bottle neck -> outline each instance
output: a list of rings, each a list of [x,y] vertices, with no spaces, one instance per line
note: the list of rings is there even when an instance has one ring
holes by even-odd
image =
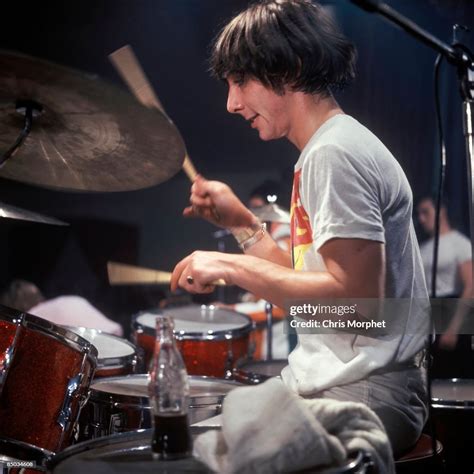
[[[170,316],[161,315],[156,317],[156,341],[162,344],[167,344],[165,343],[173,344],[175,339],[174,340],[174,335],[173,331],[174,329],[174,325],[173,321]]]

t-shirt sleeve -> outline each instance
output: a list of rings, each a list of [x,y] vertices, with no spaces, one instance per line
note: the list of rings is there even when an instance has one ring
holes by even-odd
[[[457,263],[461,264],[471,260],[472,256],[471,242],[468,238],[463,235],[459,235],[457,241],[455,245],[456,249],[456,253]]]
[[[357,161],[357,157],[352,156],[346,151],[335,145],[326,145],[313,152],[305,159],[301,176],[300,189],[302,204],[308,214],[311,224],[313,236],[313,243],[316,249],[320,248],[324,243],[333,238],[357,238],[371,240],[385,243],[385,239],[380,200],[379,181],[372,170]]]

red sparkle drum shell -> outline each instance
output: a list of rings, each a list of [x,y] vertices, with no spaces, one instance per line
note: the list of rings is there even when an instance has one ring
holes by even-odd
[[[140,362],[135,345],[124,339],[104,332],[100,330],[90,328],[66,326],[66,328],[85,339],[95,346],[98,352],[97,366],[95,373],[95,378],[108,377],[113,377],[137,373],[140,368]]]
[[[254,327],[251,319],[247,316],[230,310],[209,306],[191,305],[187,306],[163,310],[159,313],[172,316],[175,324],[175,336],[189,375],[202,375],[222,378],[229,374],[237,361],[242,358],[247,358],[251,352],[250,335]],[[144,350],[146,363],[148,368],[153,355],[155,340],[155,320],[157,313],[145,312],[136,316],[133,325],[133,330],[135,343]]]
[[[0,340],[0,437],[9,438],[36,446],[55,453],[70,444],[74,427],[79,415],[80,409],[87,397],[87,391],[96,366],[97,351],[88,341],[69,331],[40,318],[0,306],[0,322],[2,330]]]

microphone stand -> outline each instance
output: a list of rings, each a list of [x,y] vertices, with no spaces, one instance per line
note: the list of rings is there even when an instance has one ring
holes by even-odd
[[[416,24],[402,15],[380,0],[349,0],[366,11],[379,14],[400,27],[409,34],[438,52],[447,59],[449,63],[457,68],[460,93],[463,104],[463,132],[465,139],[467,167],[468,173],[469,205],[469,212],[472,256],[474,253],[474,143],[473,134],[474,92],[474,64],[472,52],[464,45],[456,41],[451,45],[446,44],[421,28]],[[437,455],[436,427],[431,412],[431,399],[432,401],[430,374],[428,368],[428,396],[432,435],[432,451],[435,459]],[[474,279],[474,265],[473,267],[473,281]]]
[[[460,92],[463,103],[463,133],[465,138],[466,156],[468,175],[469,203],[469,213],[472,255],[474,255],[474,151],[473,125],[474,105],[474,66],[473,53],[464,45],[459,42],[448,45],[423,29],[415,23],[402,15],[386,4],[379,0],[349,0],[366,11],[379,14],[392,23],[400,27],[409,34],[436,51],[445,57],[449,63],[457,68]],[[473,267],[473,282],[474,280],[474,265]]]

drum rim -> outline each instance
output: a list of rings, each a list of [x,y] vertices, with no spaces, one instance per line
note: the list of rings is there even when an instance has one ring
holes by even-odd
[[[132,349],[132,353],[127,355],[102,358],[97,355],[97,359],[96,377],[100,375],[97,372],[103,369],[126,368],[124,367],[135,366],[138,362],[138,355],[136,346],[128,340],[122,338],[98,329],[83,327],[85,326],[61,326],[76,334],[74,330],[92,330],[102,335],[118,341],[119,343],[124,343]],[[93,343],[88,341],[93,347],[95,347],[98,354],[98,348]],[[84,339],[85,337],[78,335]]]
[[[445,409],[474,410],[474,400],[469,400],[448,398],[436,397],[432,395],[431,400],[431,407],[439,409]],[[431,390],[433,394],[433,386],[438,382],[447,383],[456,386],[462,386],[466,383],[471,383],[474,387],[474,379],[468,378],[469,379],[461,378],[451,378],[449,379],[433,379],[431,382]]]
[[[0,439],[0,456],[4,455],[11,458],[11,461],[35,461],[37,466],[37,467],[45,468],[50,458],[54,456],[54,452],[45,449],[25,442],[13,439],[8,437],[3,436]],[[20,457],[12,456],[8,454],[2,453],[4,446],[11,446],[14,448],[20,448],[27,451],[27,459],[21,459]],[[0,463],[4,463],[8,461],[5,460],[4,461],[0,461]]]
[[[115,434],[84,441],[67,448],[48,459],[47,464],[47,468],[52,471],[62,462],[70,458],[92,451],[106,447],[112,448],[109,454],[119,454],[123,452],[142,451],[150,448],[153,434],[153,428],[149,429],[143,429]],[[349,454],[353,458],[349,458],[347,464],[337,467],[328,467],[319,472],[322,474],[339,474],[351,471],[355,468],[364,467],[364,462],[369,462],[371,457],[367,458],[367,453],[360,449]],[[217,427],[210,427],[190,426],[191,435],[195,436],[206,432],[210,430],[221,429]],[[131,449],[123,449],[113,450],[114,446],[137,439],[138,444]]]
[[[127,407],[138,406],[145,408],[150,408],[149,401],[149,396],[136,395],[130,394],[120,394],[94,389],[94,383],[108,383],[115,380],[124,381],[134,379],[148,379],[148,374],[130,374],[122,376],[106,377],[95,379],[90,385],[90,392],[89,401],[106,402],[118,404],[120,403]],[[188,375],[188,380],[191,386],[193,381],[203,382],[201,381],[216,382],[226,385],[232,385],[235,389],[244,385],[235,380],[229,380],[211,376],[199,375]],[[189,396],[189,407],[201,406],[203,398],[210,399],[215,399],[217,404],[222,399],[222,395],[227,395],[228,392],[224,394],[219,393]],[[209,403],[205,405],[211,405]]]
[[[231,310],[225,309],[220,309],[240,316],[246,320],[246,325],[232,329],[217,331],[208,331],[207,333],[199,332],[174,331],[175,336],[178,341],[187,340],[195,340],[199,341],[208,340],[224,340],[237,339],[250,333],[254,328],[254,322],[248,315]],[[133,316],[132,329],[138,334],[143,334],[154,337],[156,332],[154,328],[145,325],[137,320],[138,318],[146,314],[150,314],[152,310],[144,311],[140,312]],[[162,309],[158,309],[156,315],[165,313]],[[199,305],[190,305],[193,306],[199,307]]]
[[[20,325],[27,328],[44,334],[75,350],[85,354],[96,368],[98,352],[96,347],[80,336],[66,329],[47,320],[31,314],[0,305],[0,319],[11,323],[17,326]]]
[[[68,447],[50,458],[47,462],[47,466],[48,470],[52,470],[61,462],[73,456],[90,451],[103,448],[108,446],[112,447],[123,442],[133,441],[136,437],[138,441],[142,440],[144,442],[134,447],[134,450],[143,450],[151,446],[151,441],[153,433],[153,428],[142,429],[109,435],[84,441]],[[190,426],[191,435],[197,435],[213,429],[221,429],[216,427],[208,427]]]

